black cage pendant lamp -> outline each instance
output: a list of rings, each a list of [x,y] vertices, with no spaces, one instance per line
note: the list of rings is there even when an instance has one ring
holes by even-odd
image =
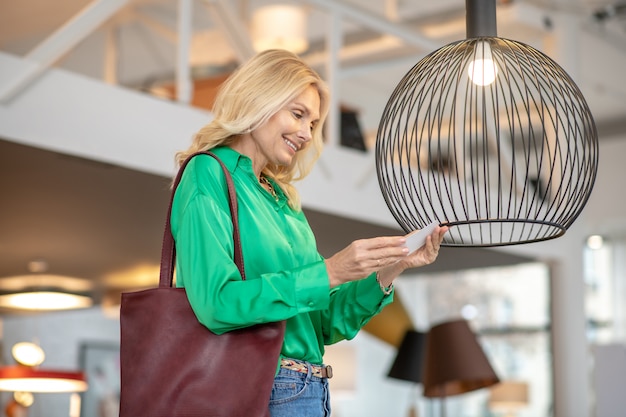
[[[416,64],[397,85],[386,106],[377,132],[376,163],[379,184],[387,205],[400,226],[407,232],[422,228],[435,221],[450,227],[443,244],[447,246],[499,246],[541,241],[562,236],[580,213],[588,200],[596,177],[598,158],[597,130],[588,106],[578,87],[560,66],[544,54],[526,44],[496,37],[496,0],[466,0],[467,39],[449,44],[431,53]]]

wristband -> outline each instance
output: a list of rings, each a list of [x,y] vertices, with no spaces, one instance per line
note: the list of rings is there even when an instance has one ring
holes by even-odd
[[[379,274],[377,270],[376,275],[376,280],[379,285],[380,289],[383,293],[385,295],[389,295],[392,293],[393,289],[393,282],[390,286],[386,287],[382,284],[379,278]]]

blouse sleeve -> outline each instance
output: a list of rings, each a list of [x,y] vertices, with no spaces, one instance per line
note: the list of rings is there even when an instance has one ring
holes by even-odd
[[[376,279],[376,274],[374,273],[364,279],[343,284],[335,288],[331,293],[331,299],[329,307],[323,314],[324,332],[324,343],[328,345],[346,339],[350,340],[355,337],[358,332],[372,317],[381,312],[384,307],[393,302],[393,292],[388,295],[383,294]]]
[[[311,263],[292,269],[255,275],[247,274],[244,282],[233,260],[232,225],[225,182],[219,165],[200,156],[193,159],[186,168],[175,195],[172,211],[172,232],[175,238],[177,255],[177,286],[185,288],[191,305],[199,321],[214,332],[219,334],[232,330],[260,323],[277,321],[290,318],[300,313],[326,309],[330,302],[328,277],[323,260]],[[257,245],[259,252],[266,249],[261,245]],[[254,258],[245,252],[244,257]],[[247,231],[241,230],[242,236]]]

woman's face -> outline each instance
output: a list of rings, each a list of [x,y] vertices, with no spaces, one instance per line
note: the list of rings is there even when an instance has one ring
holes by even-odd
[[[320,97],[316,88],[310,86],[276,113],[265,123],[250,133],[255,148],[249,150],[254,154],[250,155],[246,152],[251,158],[257,174],[269,163],[286,166],[290,165],[296,153],[304,149],[307,144],[312,138],[312,131],[319,119],[320,105]],[[251,142],[245,140],[241,142]]]

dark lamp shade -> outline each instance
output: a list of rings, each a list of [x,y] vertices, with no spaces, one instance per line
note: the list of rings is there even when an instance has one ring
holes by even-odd
[[[426,336],[425,365],[422,383],[425,397],[443,397],[460,394],[490,386],[498,383],[499,379],[490,364],[476,337],[465,320],[458,320],[442,323],[432,327]]]
[[[424,358],[425,342],[426,334],[413,330],[409,330],[405,335],[400,346],[396,357],[388,374],[389,377],[412,382],[419,383],[422,381],[422,377]]]

